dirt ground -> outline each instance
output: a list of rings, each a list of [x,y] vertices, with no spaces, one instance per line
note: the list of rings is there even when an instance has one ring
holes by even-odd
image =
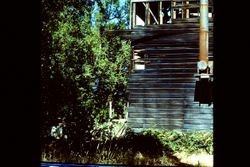
[[[200,166],[209,167],[213,167],[213,155],[210,155],[206,153],[192,154],[191,155],[186,153],[182,153],[184,152],[180,153],[177,153],[174,155],[180,159],[182,163],[192,164],[193,165],[197,165],[199,164]]]

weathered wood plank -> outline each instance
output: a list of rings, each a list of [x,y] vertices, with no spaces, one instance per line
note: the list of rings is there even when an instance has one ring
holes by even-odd
[[[146,83],[169,83],[167,82],[176,83],[192,83],[196,81],[197,80],[193,77],[192,79],[192,77],[188,78],[173,78],[167,77],[169,78],[165,77],[167,78],[155,78],[149,77],[151,78],[137,77],[137,78],[135,77],[128,80],[130,81],[128,82],[132,83],[136,82],[137,83],[141,82]]]
[[[154,58],[158,58],[160,61],[161,59],[162,58],[170,60],[176,60],[178,62],[183,62],[181,58],[185,59],[186,58],[196,58],[197,60],[197,56],[198,52],[194,52],[182,53],[176,52],[178,53],[172,53],[167,52],[163,53],[152,53],[148,54],[150,59],[152,58],[156,59]]]
[[[153,63],[149,60],[148,59],[149,63],[146,64],[146,69],[151,68],[186,68],[184,69],[191,68],[196,69],[197,65],[197,62],[184,63],[180,62],[182,63],[162,63],[164,62],[158,63]]]
[[[141,71],[141,72],[145,72],[146,71],[148,73],[155,73],[161,71],[159,72],[166,73],[170,72],[175,73],[191,73],[193,74],[197,72],[197,69],[191,68],[184,68],[186,69],[178,68],[161,68],[157,69],[151,68],[146,68],[146,69]]]
[[[174,119],[160,118],[128,118],[128,122],[129,122],[133,123],[132,122],[140,124],[150,124],[155,125],[153,124],[172,125],[170,124],[175,125],[182,125],[184,121],[183,118]]]
[[[185,115],[198,115],[200,114],[205,115],[203,114],[213,115],[213,110],[210,106],[210,108],[206,107],[208,108],[203,107],[201,110],[200,108],[193,106],[189,106],[181,108],[179,105],[178,107],[173,105],[171,109],[171,107],[161,108],[152,108],[134,107],[130,107],[129,110],[129,114],[146,113],[153,113],[157,115],[157,113],[162,114],[160,113],[169,114],[177,114],[181,113]],[[198,110],[200,109],[200,111]]]
[[[170,121],[181,121],[181,123],[184,119],[184,115],[183,113],[177,114],[173,114],[161,113],[157,114],[153,113],[131,113],[129,116],[129,122],[136,122],[141,121],[145,123],[149,123],[154,122],[159,120],[163,122],[157,122],[161,124],[165,123],[168,123]]]
[[[180,112],[181,113],[168,114],[170,113],[145,113],[139,112],[141,113],[129,113],[129,117],[130,119],[133,118],[158,118],[156,119],[161,118],[176,119],[182,117],[183,117],[184,114]]]
[[[213,119],[212,110],[211,113],[203,113],[189,114],[185,114],[185,117],[184,118],[186,122],[190,121],[191,119],[191,121],[195,119],[196,120],[202,120],[200,121],[205,120],[212,122],[210,121]]]
[[[133,130],[137,132],[141,132],[143,129],[150,128],[154,128],[157,126],[150,124],[139,124],[141,125],[134,123],[128,123],[128,126],[133,127]],[[168,130],[181,129],[179,130],[183,129],[183,125],[167,125],[165,124],[161,125],[163,124],[158,124],[157,127],[159,129],[170,129]]]
[[[176,103],[192,103],[194,100],[192,96],[192,98],[180,97],[176,97],[174,98],[131,98],[130,97],[129,102],[134,103],[171,103],[169,102]]]
[[[198,55],[199,53],[195,52],[197,53],[188,53],[190,54],[184,53],[156,53],[150,54],[150,58],[148,59],[150,62],[150,59],[154,60],[158,60],[158,62],[161,61],[165,61],[176,62],[176,59],[180,59],[179,62],[184,62],[182,63],[189,61],[185,59],[191,59],[195,60],[194,59],[198,60]],[[208,54],[209,60],[213,60],[213,52],[208,51],[210,52]],[[190,62],[192,62],[191,60]],[[181,59],[182,58],[184,59]]]
[[[212,119],[205,119],[207,120],[203,119],[205,120],[199,119],[192,119],[188,120],[184,119],[184,124],[189,125],[199,125],[212,126],[213,124],[213,123]]]
[[[170,93],[168,94],[175,93],[190,93],[194,92],[194,88],[166,88],[168,87],[161,88],[157,87],[149,88],[140,88],[134,87],[136,88],[129,88],[129,92],[138,93]]]
[[[150,40],[146,40],[139,42],[135,43],[137,44],[133,46],[135,47],[133,48],[137,49],[136,47],[140,48],[138,49],[143,48],[140,46],[144,45],[146,49],[148,47],[153,47],[154,44],[156,47],[165,46],[198,46],[199,41],[199,37],[197,36],[193,36],[190,34],[186,34],[186,36],[190,36],[190,38],[186,39],[184,39],[180,36],[170,36],[166,38],[151,38]],[[213,38],[210,37],[209,40],[209,45],[212,46],[213,46]],[[211,36],[210,34],[209,36]],[[174,45],[175,44],[177,45]]]
[[[210,125],[204,124],[197,124],[199,125],[195,124],[184,124],[183,128],[185,131],[185,129],[189,131],[192,130],[192,131],[203,130],[208,131],[209,130],[213,130],[213,125],[211,124],[212,125],[208,124]]]
[[[194,102],[194,94],[195,80],[194,75],[197,71],[197,65],[199,50],[198,44],[199,40],[199,23],[189,23],[185,24],[181,23],[169,25],[161,25],[157,26],[153,25],[149,25],[144,27],[136,27],[131,35],[134,35],[132,44],[136,53],[147,61],[146,70],[134,71],[131,75],[128,86],[129,96],[129,106],[128,110],[129,114],[128,125],[136,129],[142,129],[146,127],[169,128],[186,130],[190,129],[201,130],[209,130],[213,125],[213,105],[201,105],[197,102]],[[212,31],[209,34],[209,60],[213,59],[213,36]],[[213,30],[212,25],[209,29]],[[173,31],[177,29],[176,34]]]
[[[168,48],[154,49],[150,48],[138,50],[136,50],[134,51],[138,53],[139,52],[143,54],[157,54],[172,53],[177,53],[181,54],[179,53],[193,52],[198,54],[199,50],[199,48],[187,48],[189,47],[177,48],[170,47]],[[179,50],[176,50],[177,49]]]
[[[138,52],[151,51],[151,55],[152,54],[155,52],[159,52],[164,51],[168,53],[176,53],[191,52],[195,52],[199,50],[200,49],[194,46],[171,46],[173,47],[169,46],[164,46],[166,47],[151,47],[139,49],[134,49],[134,52]]]
[[[129,90],[131,88],[139,88],[137,87],[144,88],[149,88],[153,87],[162,88],[194,88],[195,86],[195,82],[174,82],[176,83],[168,82],[130,82],[128,86]]]
[[[194,96],[194,92],[186,93],[187,92],[181,93],[145,93],[141,92],[143,93],[130,93],[130,97],[131,96],[135,98],[173,98],[188,97],[190,98]]]
[[[193,47],[191,48],[198,47],[199,47],[198,43],[196,42],[198,42],[198,38],[197,37],[197,41],[187,42],[189,41],[183,41],[183,42],[181,41],[177,43],[176,44],[173,40],[167,39],[166,40],[172,41],[167,43],[162,43],[162,41],[160,40],[156,40],[156,41],[152,43],[152,41],[151,41],[147,43],[139,43],[133,47],[135,48],[133,49],[137,49],[152,48],[158,48],[165,47],[176,46],[174,47],[178,46]]]
[[[203,110],[206,109],[212,109],[212,106],[209,106],[205,104],[207,106],[200,107],[198,103],[194,104],[194,103],[183,102],[170,101],[163,103],[130,103],[130,107],[143,108],[150,108],[167,109],[169,110],[172,109],[176,110],[181,109],[196,109],[197,113],[200,110],[202,110],[202,112],[210,112],[210,110]]]
[[[184,78],[188,77],[193,78],[194,74],[189,72],[178,73],[174,73],[170,72],[161,73],[157,71],[155,72],[148,73],[136,71],[130,75],[133,76],[129,79],[147,78],[165,78],[163,77],[170,78]]]
[[[155,89],[155,87],[162,88],[193,88],[195,87],[195,83],[156,83],[146,84],[142,83],[138,82],[140,83],[128,83],[128,87],[130,88],[134,87],[135,88],[141,87],[139,88],[150,88],[154,87]]]

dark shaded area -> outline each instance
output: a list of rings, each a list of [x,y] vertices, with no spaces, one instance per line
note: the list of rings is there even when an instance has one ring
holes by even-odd
[[[242,39],[248,39],[249,35],[249,25],[247,24],[240,25],[234,21],[232,25],[232,19],[241,22],[248,19],[249,10],[247,5],[242,5],[241,8],[235,8],[236,3],[227,3],[227,1],[214,1],[215,17],[215,34],[214,43],[215,41],[214,49],[215,53],[214,68],[215,81],[214,88],[215,88],[214,95],[215,100],[214,104],[215,112],[214,110],[215,134],[214,133],[215,141],[215,154],[214,161],[215,159],[214,167],[229,166],[248,166],[250,163],[246,160],[250,157],[244,152],[249,149],[249,135],[245,135],[249,130],[249,100],[248,96],[250,91],[249,87],[250,83],[248,78],[249,74],[249,61],[248,61],[240,56],[245,55],[249,52],[249,44]],[[238,15],[231,15],[229,18],[228,13],[233,10],[230,9],[235,9],[233,13],[239,13],[242,19],[238,19]],[[228,29],[225,31],[225,26]]]
[[[207,79],[202,79],[198,81],[197,80],[195,86],[195,90],[194,101],[198,101],[201,104],[208,104],[210,105],[213,101],[213,82]]]
[[[12,2],[6,1],[1,4],[8,10],[1,11],[2,19],[2,25],[1,62],[1,119],[1,150],[2,154],[1,158],[4,162],[2,166],[7,163],[7,166],[19,166],[21,162],[29,166],[38,166],[40,158],[39,141],[39,77],[40,73],[39,68],[39,33],[40,29],[39,24],[39,1]]]
[[[122,84],[118,84],[117,86],[116,84],[115,91],[113,93],[113,99],[112,103],[113,107],[115,110],[116,115],[115,118],[124,118],[125,114],[124,116],[124,105],[128,100],[128,95],[126,91],[127,90],[126,86]]]
[[[63,140],[54,141],[54,145],[50,148],[52,152],[49,153],[55,156],[51,158],[57,158],[60,162],[75,163],[80,162],[83,157],[86,161],[83,163],[92,164],[97,164],[106,159],[108,165],[108,161],[112,162],[110,163],[117,162],[118,164],[129,165],[154,165],[161,164],[160,159],[163,155],[167,158],[169,163],[179,166],[194,166],[187,164],[183,163],[174,155],[174,151],[167,145],[163,145],[157,136],[151,134],[135,133],[129,129],[124,136],[118,138],[114,138],[110,137],[110,139],[106,140],[93,140],[89,143],[88,147],[85,147],[85,154],[74,152],[74,154],[69,154],[62,146],[65,144]]]
[[[60,71],[56,69],[58,66],[54,66],[56,72],[52,75],[48,69],[48,65],[47,68],[43,68],[43,74],[41,82],[41,108],[40,121],[41,151],[49,152],[52,151],[52,155],[63,154],[67,155],[72,151],[82,151],[86,146],[91,137],[90,132],[91,127],[92,129],[92,122],[90,118],[91,111],[86,108],[84,108],[80,105],[80,101],[76,99],[79,97],[78,93],[78,89],[76,85],[72,80],[65,78],[61,75]],[[51,127],[59,124],[60,122],[64,124],[63,131],[64,137],[58,140],[50,136]],[[46,71],[48,73],[45,75]],[[52,78],[49,76],[53,76]]]

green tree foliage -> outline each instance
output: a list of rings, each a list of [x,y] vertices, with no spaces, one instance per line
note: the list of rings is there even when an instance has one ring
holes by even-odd
[[[185,132],[177,130],[162,130],[151,128],[147,129],[142,132],[145,135],[152,135],[157,137],[165,147],[168,147],[175,152],[186,152],[191,154],[193,153],[206,152],[209,154],[213,154],[213,133],[207,131],[203,131]]]
[[[65,151],[71,151],[80,152],[87,149],[92,137],[91,130],[97,121],[98,123],[105,122],[108,118],[108,108],[109,101],[112,101],[118,114],[122,115],[123,111],[122,107],[125,102],[124,92],[126,88],[130,53],[130,45],[128,41],[121,40],[119,37],[108,37],[101,33],[99,29],[103,22],[101,19],[91,23],[91,18],[93,17],[94,1],[88,0],[89,1],[78,0],[52,1],[42,0],[42,20],[41,43],[41,137],[44,142],[42,147],[54,140],[50,136],[50,131],[52,126],[56,126],[58,123],[62,123],[64,136],[57,144]],[[96,13],[97,17],[101,14]],[[107,27],[113,27],[106,24]]]
[[[129,22],[128,23],[129,18],[129,14],[128,16],[129,10],[129,1],[125,1],[125,4],[121,5],[120,0],[96,0],[96,2],[98,6],[100,23],[100,30],[101,32],[105,30],[106,29],[123,29],[128,26]]]

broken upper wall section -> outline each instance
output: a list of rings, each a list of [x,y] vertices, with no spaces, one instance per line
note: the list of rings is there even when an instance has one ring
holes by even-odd
[[[130,27],[131,29],[137,26],[154,25],[175,23],[175,21],[186,19],[187,20],[197,20],[197,22],[200,15],[199,10],[200,12],[200,0],[130,0]],[[213,17],[213,5],[212,0],[209,0],[209,12],[208,17],[211,18]]]

